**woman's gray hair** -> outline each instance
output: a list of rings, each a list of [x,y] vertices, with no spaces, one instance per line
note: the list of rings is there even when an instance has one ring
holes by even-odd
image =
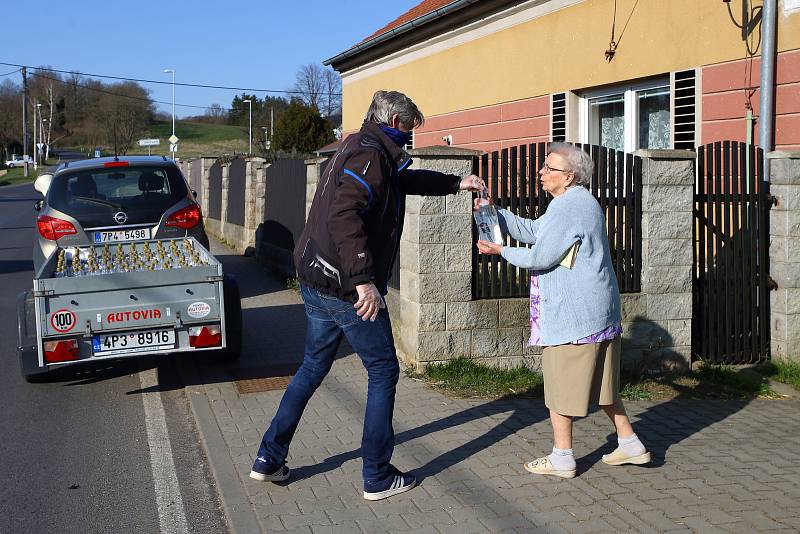
[[[559,155],[564,159],[565,165],[565,171],[573,173],[575,179],[574,184],[588,188],[593,174],[594,166],[593,161],[589,155],[581,149],[573,145],[566,143],[556,142],[550,144],[548,149],[550,153],[554,153]]]
[[[374,94],[372,102],[366,114],[365,121],[390,124],[391,119],[394,115],[398,115],[399,120],[402,125],[409,129],[413,129],[422,125],[424,121],[424,116],[411,99],[404,94],[396,91],[387,91],[379,90]]]

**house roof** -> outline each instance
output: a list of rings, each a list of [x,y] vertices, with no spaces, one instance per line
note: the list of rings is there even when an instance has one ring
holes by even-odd
[[[350,48],[323,62],[324,65],[329,65],[341,73],[384,56],[389,53],[404,49],[414,44],[480,19],[513,5],[532,1],[540,3],[553,0],[422,0],[419,4]]]
[[[414,20],[434,11],[446,5],[454,2],[454,0],[423,0],[422,2],[372,34],[362,40],[359,44],[366,42]]]

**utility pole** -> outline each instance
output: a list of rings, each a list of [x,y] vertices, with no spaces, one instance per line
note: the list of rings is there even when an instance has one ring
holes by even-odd
[[[23,108],[22,112],[23,124],[23,149],[24,171],[24,176],[29,177],[28,160],[28,155],[27,151],[28,143],[27,116],[27,100],[28,96],[27,83],[27,71],[26,67],[22,67],[21,71],[22,73],[23,95]]]
[[[38,142],[37,135],[37,109],[39,105],[38,102],[33,106],[32,105],[33,119],[33,166],[35,171],[37,168],[37,150],[36,143]]]

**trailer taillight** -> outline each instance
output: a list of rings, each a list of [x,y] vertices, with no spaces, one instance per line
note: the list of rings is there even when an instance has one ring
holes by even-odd
[[[49,341],[43,342],[44,354],[44,359],[49,363],[54,363],[78,360],[79,358],[79,354],[78,341],[74,339],[69,340]]]
[[[209,325],[211,326],[194,327],[189,329],[189,343],[191,347],[198,348],[211,347],[220,346],[222,341],[221,329],[219,325]]]
[[[168,226],[177,227],[183,229],[189,229],[195,226],[200,222],[202,217],[200,208],[197,204],[193,204],[177,211],[169,216],[165,224]]]
[[[66,235],[72,235],[78,233],[75,227],[71,222],[45,215],[41,215],[37,217],[37,225],[39,233],[46,239],[56,241],[60,238]]]

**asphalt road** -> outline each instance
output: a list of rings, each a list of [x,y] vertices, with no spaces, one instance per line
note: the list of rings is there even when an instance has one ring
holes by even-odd
[[[227,532],[214,485],[174,362],[168,357],[113,362],[69,368],[57,374],[54,381],[42,384],[28,384],[21,378],[16,350],[16,322],[15,301],[17,293],[32,286],[31,245],[36,236],[34,201],[42,197],[28,185],[0,187],[0,397],[0,533],[31,532],[185,532],[212,533]]]

